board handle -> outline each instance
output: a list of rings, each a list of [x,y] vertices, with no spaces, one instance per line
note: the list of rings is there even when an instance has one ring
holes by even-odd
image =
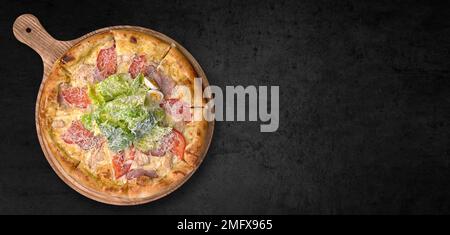
[[[27,45],[37,52],[41,57],[43,61],[44,67],[44,75],[50,70],[55,60],[62,56],[67,50],[70,47],[74,44],[74,40],[72,41],[61,41],[57,40],[50,35],[48,33],[40,23],[38,19],[34,15],[30,14],[23,14],[18,17],[15,21],[13,25],[13,32],[16,38],[21,42]]]

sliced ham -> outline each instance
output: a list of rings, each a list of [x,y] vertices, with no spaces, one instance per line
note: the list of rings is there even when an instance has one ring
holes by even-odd
[[[148,76],[153,78],[161,89],[162,92],[166,97],[171,95],[174,88],[175,88],[176,84],[173,80],[167,77],[157,70],[155,66],[149,64],[147,72]]]
[[[141,176],[146,176],[152,178],[157,178],[158,176],[156,172],[157,171],[152,170],[138,169],[134,169],[132,170],[131,170],[127,173],[126,178],[129,180],[137,178]]]
[[[160,105],[166,112],[168,114],[175,120],[173,121],[179,121],[190,122],[192,119],[192,114],[190,105],[178,99],[165,99]]]

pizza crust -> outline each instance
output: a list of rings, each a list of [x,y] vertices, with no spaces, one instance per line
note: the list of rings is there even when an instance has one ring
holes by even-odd
[[[183,162],[180,163],[172,169],[170,173],[163,178],[157,181],[152,180],[147,178],[141,178],[136,179],[128,183],[128,198],[133,199],[139,198],[144,199],[150,197],[157,197],[162,196],[174,190],[177,185],[188,177],[191,174],[193,167]],[[145,183],[145,179],[148,181]]]

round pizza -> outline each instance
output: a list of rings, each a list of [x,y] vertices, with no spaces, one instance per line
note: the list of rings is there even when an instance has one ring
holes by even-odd
[[[192,119],[195,112],[202,112],[204,101],[197,105],[193,103],[194,80],[197,75],[187,58],[173,45],[143,32],[121,29],[114,29],[87,37],[68,50],[53,66],[52,70],[43,84],[40,108],[38,116],[42,137],[47,148],[70,177],[83,186],[100,193],[130,199],[153,197],[162,194],[187,177],[198,165],[207,145],[208,121]]]

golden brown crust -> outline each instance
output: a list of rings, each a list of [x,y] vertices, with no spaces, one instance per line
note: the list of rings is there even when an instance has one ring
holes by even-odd
[[[204,120],[200,121],[195,121],[187,124],[183,131],[183,135],[185,136],[187,144],[185,150],[186,152],[195,156],[201,156],[204,151],[205,151],[207,134],[208,124],[209,123]],[[195,165],[196,161],[197,160],[189,160],[188,163]],[[189,159],[189,155],[187,158]]]
[[[168,174],[161,178],[153,179],[143,176],[122,185],[113,180],[113,174],[110,169],[103,168],[95,173],[81,160],[66,151],[69,145],[57,140],[59,136],[53,131],[52,123],[58,109],[58,88],[60,83],[72,82],[71,77],[81,64],[90,64],[95,67],[96,54],[103,48],[107,48],[115,44],[118,51],[119,56],[128,53],[146,53],[147,58],[152,62],[161,63],[161,69],[166,72],[169,77],[173,79],[179,84],[193,86],[193,80],[196,75],[194,70],[187,60],[178,49],[172,48],[169,52],[170,45],[154,37],[138,32],[127,30],[112,30],[91,36],[83,40],[67,51],[54,65],[48,77],[43,82],[39,104],[38,119],[44,150],[50,153],[49,155],[55,158],[72,184],[77,184],[102,197],[114,196],[123,201],[131,199],[142,199],[162,196],[170,192],[189,176],[197,166],[205,144],[206,132],[209,124],[205,121],[199,121],[188,123],[182,132],[186,140],[186,148],[183,161],[177,160]]]
[[[113,34],[116,46],[117,53],[120,55],[132,55],[136,54],[141,55],[145,55],[147,59],[151,62],[159,63],[170,49],[170,45],[153,36],[140,32],[130,30],[120,29],[115,30],[111,30],[112,35]]]
[[[193,171],[193,167],[183,162],[179,162],[171,171],[171,172],[161,179],[157,181],[155,181],[146,177],[141,178],[128,183],[128,195],[130,199],[138,198],[159,197],[171,192],[182,181]],[[144,184],[141,182],[144,181]]]
[[[200,118],[203,120],[195,120],[186,124],[182,132],[186,140],[186,147],[184,157],[184,159],[189,165],[194,167],[198,165],[198,161],[206,147],[206,134],[208,127],[208,122],[203,119],[203,108],[205,104],[204,99],[200,100],[200,107],[193,106],[197,103],[193,102],[194,96],[194,80],[197,75],[194,69],[187,59],[177,47],[172,47],[162,61],[159,67],[162,72],[167,76],[173,79],[177,84],[186,86],[190,88],[191,95],[191,99],[188,101],[193,108],[191,108],[191,113],[200,112]],[[177,98],[186,101],[187,99],[182,92],[177,93],[172,95],[173,98]],[[176,91],[182,91],[181,89],[176,89]]]
[[[155,64],[159,64],[160,62],[170,49],[170,45],[153,36],[140,32],[129,30],[121,29],[116,30],[112,30],[111,32],[114,36],[117,54],[119,55],[118,60],[118,73],[124,73],[128,72],[128,70],[134,56],[139,56],[143,55],[149,63]]]
[[[102,33],[96,34],[81,41],[67,51],[61,58],[57,63],[67,70],[72,73],[76,67],[82,63],[96,65],[96,60],[98,52],[102,49],[110,47],[114,45],[114,41],[113,34],[109,32],[104,32]]]
[[[194,79],[197,75],[194,69],[186,57],[182,54],[180,50],[173,46],[161,62],[160,66],[159,66],[162,71],[171,78],[178,84],[193,86],[194,82]]]
[[[122,185],[114,183],[113,181],[103,179],[98,176],[93,174],[81,163],[75,170],[71,172],[71,176],[75,178],[77,182],[78,182],[85,186],[105,193],[112,196],[127,197],[127,193],[128,189],[127,184]]]
[[[52,71],[48,77],[45,81],[45,85],[43,88],[41,97],[40,102],[40,110],[38,110],[38,119],[40,124],[40,128],[44,131],[41,132],[43,140],[46,145],[50,150],[57,158],[61,164],[64,169],[70,171],[77,167],[80,162],[76,159],[70,158],[65,152],[63,148],[57,144],[53,143],[53,134],[51,125],[52,121],[51,117],[55,115],[56,111],[58,91],[58,84],[61,82],[67,81],[67,77],[65,73],[58,64],[54,66]]]

